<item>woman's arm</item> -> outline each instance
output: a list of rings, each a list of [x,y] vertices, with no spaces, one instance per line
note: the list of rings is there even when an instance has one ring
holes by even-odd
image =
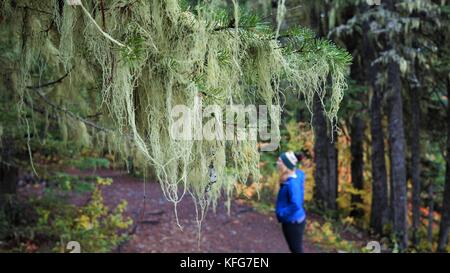
[[[300,182],[293,179],[293,180],[289,181],[286,186],[288,187],[288,195],[289,205],[283,208],[279,211],[280,216],[283,217],[293,214],[298,210],[303,207],[303,190]]]

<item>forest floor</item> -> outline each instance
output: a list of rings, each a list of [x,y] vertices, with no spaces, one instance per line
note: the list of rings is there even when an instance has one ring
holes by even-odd
[[[196,214],[195,205],[190,195],[185,195],[177,207],[178,218],[182,228],[177,225],[173,203],[166,200],[159,184],[153,181],[147,181],[145,185],[147,199],[143,206],[144,184],[142,179],[130,175],[124,171],[107,169],[83,171],[75,168],[68,168],[63,171],[70,175],[82,177],[91,176],[98,176],[106,178],[110,178],[114,181],[110,186],[102,187],[104,202],[110,209],[114,208],[123,200],[127,201],[127,208],[124,215],[133,219],[133,225],[126,231],[129,235],[129,239],[117,247],[114,252],[152,253],[195,252],[236,253],[288,253],[289,249],[282,234],[281,227],[273,213],[261,212],[252,207],[247,200],[236,199],[232,201],[229,214],[223,199],[219,201],[215,211],[209,209],[202,223],[200,242]],[[342,230],[337,234],[327,234],[327,229],[323,225],[335,227],[335,223],[326,221],[320,216],[308,211],[307,226],[304,243],[304,249],[306,253],[329,252],[341,252],[338,244],[330,243],[329,239],[336,236],[356,246],[349,251],[360,251],[370,239],[364,232]],[[90,199],[90,194],[75,194],[70,196],[70,202],[78,206],[86,205]],[[26,187],[19,190],[23,194],[28,195],[30,190],[35,192],[36,187]]]
[[[258,212],[241,200],[236,200],[232,202],[229,215],[224,202],[219,202],[215,212],[210,209],[202,223],[200,245],[198,237],[198,226],[196,220],[195,205],[190,196],[186,195],[179,204],[177,208],[179,221],[183,228],[182,230],[177,226],[173,204],[166,200],[159,184],[154,182],[146,182],[146,194],[145,215],[141,214],[143,206],[143,184],[141,179],[129,175],[122,171],[106,170],[101,170],[86,172],[82,172],[75,169],[70,169],[65,172],[74,175],[96,175],[113,179],[112,185],[103,189],[104,202],[110,207],[114,207],[123,199],[128,202],[126,214],[133,219],[132,236],[115,251],[120,252],[220,252],[265,253],[272,252],[285,253],[289,251],[279,224],[274,216],[266,215]],[[307,239],[304,244],[305,252],[319,252]],[[72,200],[79,205],[86,202],[88,197],[84,196]]]

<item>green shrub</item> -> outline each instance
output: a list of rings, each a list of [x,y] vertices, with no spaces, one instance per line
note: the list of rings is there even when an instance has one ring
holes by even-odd
[[[104,168],[108,168],[110,167],[110,163],[108,159],[104,158],[86,157],[81,158],[76,160],[72,160],[71,164],[77,168],[81,170],[94,169]]]
[[[6,250],[16,252],[65,252],[68,241],[76,241],[80,243],[82,252],[109,252],[122,242],[127,239],[126,231],[132,223],[131,219],[124,216],[127,204],[124,199],[111,211],[104,203],[102,192],[102,188],[111,185],[112,179],[97,177],[96,181],[92,183],[93,191],[87,204],[80,207],[70,204],[67,197],[69,193],[74,191],[74,187],[60,188],[60,183],[52,190],[45,191],[42,196],[33,197],[26,201],[19,202],[15,200],[13,204],[0,211],[0,239],[8,241],[11,247]],[[61,181],[75,181],[73,177],[66,174],[57,174]],[[65,185],[77,185],[79,182],[61,183]],[[16,209],[8,211],[8,207]]]

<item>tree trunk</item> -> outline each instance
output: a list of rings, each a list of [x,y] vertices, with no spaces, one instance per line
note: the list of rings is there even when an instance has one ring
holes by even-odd
[[[0,208],[3,207],[5,200],[5,195],[10,194],[16,194],[16,186],[18,175],[18,169],[12,160],[14,156],[14,145],[13,138],[7,136],[3,136],[0,140],[2,142],[1,144],[0,167]]]
[[[413,186],[412,197],[412,229],[413,233],[412,238],[414,244],[418,244],[418,238],[417,233],[419,228],[420,222],[420,195],[421,189],[420,172],[420,158],[421,154],[420,149],[420,99],[419,88],[413,88],[412,90],[413,92],[411,98],[412,125],[411,140],[411,174]]]
[[[316,203],[320,206],[326,208],[330,207],[328,196],[330,191],[329,186],[329,172],[328,149],[327,122],[323,112],[321,103],[319,98],[317,94],[314,95],[313,116],[313,120],[312,120],[314,132],[314,155],[315,163],[316,167],[314,176],[315,182],[314,195]]]
[[[447,115],[447,138],[446,173],[446,180],[443,199],[442,213],[439,234],[438,251],[444,252],[448,242],[448,235],[450,231],[450,104],[448,104]],[[450,76],[447,79],[447,93],[450,98]]]
[[[338,192],[338,151],[336,145],[337,139],[337,135],[335,131],[332,131],[331,134],[333,134],[333,140],[327,137],[328,149],[328,156],[329,178],[329,192],[328,199],[327,203],[329,204],[329,209],[333,210],[337,210],[337,201],[336,203]]]
[[[434,218],[433,220],[434,204],[434,200],[433,183],[431,180],[428,187],[428,209],[429,207],[428,214],[428,228],[427,233],[428,241],[431,248],[433,241],[433,224]],[[420,222],[420,217],[419,220]]]
[[[405,151],[405,141],[403,119],[403,110],[401,88],[400,72],[398,63],[391,61],[388,65],[388,86],[387,86],[389,94],[388,99],[388,113],[389,123],[388,127],[389,133],[389,138],[391,166],[391,174],[393,189],[392,188],[393,200],[393,226],[395,234],[400,250],[404,250],[407,246],[408,242],[407,231],[407,201],[406,178]]]
[[[363,188],[363,170],[364,166],[363,159],[363,144],[365,124],[361,117],[355,114],[351,127],[351,154],[352,158],[351,165],[351,174],[352,184],[355,189],[362,190]],[[360,195],[352,195],[352,200],[351,200],[353,208],[354,208],[351,213],[351,216],[359,218],[363,216],[363,211],[361,208],[357,208],[358,204],[362,204],[362,199]]]
[[[372,141],[371,145],[372,151],[371,157],[372,161],[372,195],[371,218],[371,228],[378,234],[382,234],[384,226],[388,221],[389,208],[388,204],[387,177],[385,157],[384,136],[382,125],[382,121],[381,106],[382,96],[380,88],[375,82],[376,74],[376,66],[371,69],[373,71],[371,83],[373,94],[371,101],[371,110],[370,114],[371,124],[371,133]]]
[[[373,231],[378,234],[382,234],[384,226],[388,223],[388,190],[386,166],[385,157],[384,136],[382,124],[382,119],[381,104],[383,95],[376,81],[378,73],[378,65],[372,63],[376,56],[376,49],[373,40],[369,37],[370,27],[369,22],[364,22],[363,29],[363,52],[366,57],[364,60],[365,74],[366,82],[372,90],[372,97],[370,103],[370,120],[371,142],[372,186],[372,200],[370,221],[370,225]],[[364,6],[366,10],[369,7]]]

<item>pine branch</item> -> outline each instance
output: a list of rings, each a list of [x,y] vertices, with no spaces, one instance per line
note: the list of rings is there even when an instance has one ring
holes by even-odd
[[[102,19],[102,26],[104,31],[106,31],[106,24],[105,13],[105,9],[104,0],[100,0],[100,7]]]
[[[41,13],[48,15],[53,16],[53,14],[51,12],[35,8],[27,6],[17,6],[17,8],[27,9],[33,11]]]
[[[81,117],[67,109],[60,106],[54,103],[50,100],[37,89],[32,89],[44,102],[53,108],[75,119],[80,121],[89,126],[101,131],[105,131],[107,132],[112,131],[111,129],[101,126],[91,121]]]
[[[60,83],[70,74],[71,70],[68,71],[68,72],[61,77],[56,80],[46,83],[36,86],[27,86],[27,89],[39,89],[43,88],[56,84]]]
[[[69,75],[70,71],[64,75],[56,80],[36,86],[27,86],[27,89],[33,90],[38,96],[40,98],[48,105],[57,110],[71,117],[84,123],[89,126],[101,131],[112,131],[111,129],[101,126],[85,118],[81,117],[80,116],[65,108],[58,105],[53,102],[43,94],[40,90],[47,87],[60,83]]]

